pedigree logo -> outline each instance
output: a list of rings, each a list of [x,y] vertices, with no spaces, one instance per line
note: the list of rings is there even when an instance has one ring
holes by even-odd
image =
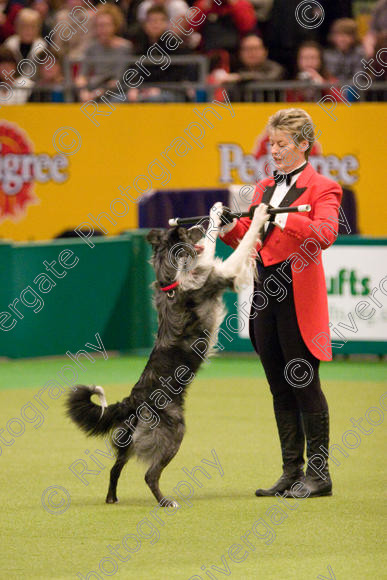
[[[254,183],[272,175],[272,158],[270,152],[269,138],[266,132],[257,138],[257,141],[252,154],[245,154],[240,144],[230,143],[222,143],[218,145],[220,153],[220,183]],[[350,186],[355,184],[359,178],[357,171],[359,167],[359,160],[353,155],[346,155],[341,158],[335,155],[323,155],[321,146],[317,141],[313,146],[309,159],[311,164],[319,173],[344,185]]]
[[[13,221],[18,221],[26,215],[28,205],[40,203],[39,198],[35,195],[34,187],[36,183],[46,184],[51,182],[62,183],[67,180],[68,176],[66,172],[69,162],[66,156],[62,154],[51,155],[47,153],[35,154],[34,146],[25,132],[15,124],[1,121],[0,126],[0,222],[9,219]]]

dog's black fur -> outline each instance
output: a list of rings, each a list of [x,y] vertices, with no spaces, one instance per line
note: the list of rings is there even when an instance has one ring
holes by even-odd
[[[155,344],[142,375],[129,396],[119,402],[107,406],[102,388],[77,385],[75,390],[71,392],[67,402],[68,414],[75,423],[89,435],[113,434],[112,441],[117,453],[117,459],[111,470],[109,490],[106,499],[107,504],[117,502],[116,489],[121,470],[133,453],[150,464],[144,479],[161,506],[176,505],[164,497],[159,488],[159,481],[162,471],[177,453],[183,439],[185,428],[183,408],[186,389],[204,360],[191,346],[200,337],[216,345],[218,328],[225,313],[221,297],[226,288],[232,288],[235,276],[223,272],[219,266],[227,263],[213,258],[214,242],[205,239],[203,246],[196,246],[203,234],[203,229],[196,227],[187,230],[181,227],[169,230],[152,230],[147,237],[153,248],[152,262],[156,275],[154,286],[159,327]],[[186,271],[182,265],[182,248],[200,253],[192,270]],[[175,279],[179,280],[179,287],[169,292],[162,292],[160,288],[171,284]],[[161,420],[153,429],[150,423],[152,417],[149,408]],[[159,400],[165,402],[156,406],[150,397],[157,389]],[[94,393],[99,396],[103,406],[97,405],[90,400]],[[189,370],[175,378],[176,369],[183,366]],[[169,379],[168,386],[160,382],[160,378]],[[179,264],[177,273],[175,264]]]

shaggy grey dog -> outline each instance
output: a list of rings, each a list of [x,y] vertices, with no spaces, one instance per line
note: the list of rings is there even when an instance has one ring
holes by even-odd
[[[210,213],[210,225],[203,239],[204,228],[195,226],[187,230],[182,227],[177,227],[170,230],[151,230],[147,237],[153,248],[152,263],[157,278],[154,284],[155,300],[159,323],[156,341],[143,373],[128,397],[114,404],[107,405],[102,387],[77,385],[67,400],[68,414],[75,423],[89,435],[99,436],[109,432],[117,457],[110,473],[110,483],[106,503],[118,502],[116,492],[118,479],[124,466],[133,454],[148,464],[145,480],[160,505],[167,507],[175,504],[170,500],[166,499],[159,488],[159,480],[163,470],[177,453],[185,433],[184,412],[184,399],[188,386],[195,376],[204,358],[210,354],[211,347],[216,344],[219,327],[225,314],[222,296],[226,288],[236,289],[252,280],[255,270],[254,263],[256,247],[261,229],[269,217],[263,204],[256,209],[250,228],[237,248],[229,258],[223,261],[215,257],[215,243],[221,226],[222,204],[216,203]],[[207,341],[208,347],[204,357],[193,345],[200,339]],[[102,406],[92,403],[91,397],[98,394]]]

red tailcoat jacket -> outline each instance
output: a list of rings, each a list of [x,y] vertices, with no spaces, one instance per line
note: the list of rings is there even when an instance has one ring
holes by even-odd
[[[333,357],[331,352],[327,294],[325,277],[322,262],[321,250],[328,248],[336,240],[338,229],[338,217],[342,194],[342,189],[337,183],[317,173],[309,162],[278,207],[306,204],[311,204],[311,211],[307,213],[289,213],[284,230],[270,223],[264,242],[257,247],[264,266],[270,266],[288,260],[291,264],[295,307],[299,329],[306,345],[312,354],[320,360],[329,360]],[[225,243],[235,248],[250,226],[251,220],[247,218],[240,218],[232,230],[220,237]],[[274,178],[267,178],[257,184],[251,205],[262,203],[269,203],[275,188]],[[326,337],[322,340],[323,348],[318,346],[320,336]],[[284,279],[278,273],[278,279],[284,284]]]

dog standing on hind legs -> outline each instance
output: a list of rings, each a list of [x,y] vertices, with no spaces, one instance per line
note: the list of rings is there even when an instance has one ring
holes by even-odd
[[[184,413],[184,398],[189,384],[193,379],[204,359],[191,347],[200,337],[212,345],[216,345],[219,328],[225,314],[222,296],[227,288],[236,289],[252,280],[254,273],[255,249],[264,224],[269,218],[265,205],[261,204],[255,211],[250,228],[233,254],[224,261],[215,257],[215,245],[221,224],[222,204],[217,202],[210,211],[210,225],[203,240],[203,229],[197,226],[187,229],[178,226],[170,230],[151,230],[147,237],[153,248],[152,263],[157,278],[154,283],[155,303],[158,314],[158,330],[155,344],[141,377],[132,390],[129,396],[114,404],[107,405],[103,387],[77,385],[67,399],[67,414],[87,435],[94,436],[110,434],[117,458],[110,472],[110,481],[106,503],[118,502],[116,491],[122,469],[133,454],[150,465],[144,479],[160,505],[165,507],[174,506],[176,502],[166,499],[160,490],[159,481],[162,472],[179,450],[185,432]],[[190,268],[186,267],[188,255],[195,254],[194,266]],[[91,401],[92,395],[98,395],[101,406]],[[211,230],[213,238],[208,235]]]

